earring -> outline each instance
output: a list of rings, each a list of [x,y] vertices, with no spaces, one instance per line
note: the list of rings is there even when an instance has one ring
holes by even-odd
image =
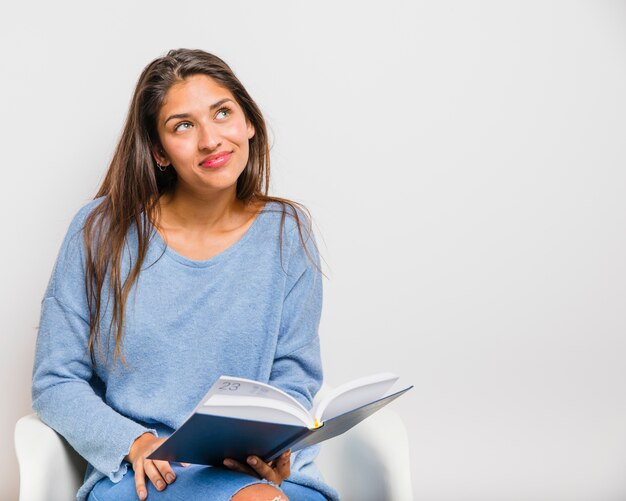
[[[167,168],[167,166],[161,165],[157,160],[156,164],[158,168],[161,172],[164,172]]]

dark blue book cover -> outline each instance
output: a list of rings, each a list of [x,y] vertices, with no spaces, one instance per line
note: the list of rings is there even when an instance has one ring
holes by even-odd
[[[284,451],[290,448],[294,451],[315,444],[342,434],[410,389],[412,386],[325,421],[321,427],[312,429],[306,427],[212,415],[199,413],[195,413],[157,449],[148,458],[208,465],[222,465],[225,458],[229,458],[244,462],[249,455],[256,455],[268,461],[278,456]]]

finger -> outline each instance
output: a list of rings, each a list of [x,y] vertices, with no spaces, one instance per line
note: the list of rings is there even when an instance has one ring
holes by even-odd
[[[184,467],[186,468],[190,466],[191,464],[192,463],[180,462],[179,464]]]
[[[162,491],[166,487],[166,483],[152,460],[145,460],[144,464],[144,468],[146,475],[150,480],[158,491]]]
[[[287,479],[290,475],[291,451],[287,449],[278,459],[275,468],[276,473],[281,479],[281,481]]]
[[[277,478],[275,471],[266,463],[255,456],[251,456],[247,458],[247,463],[253,468],[257,475],[261,477],[271,481],[275,483],[280,483],[281,480]]]
[[[288,449],[282,453],[277,459],[277,463],[284,462],[289,462],[291,458],[291,449]]]
[[[238,471],[258,478],[260,476],[252,468],[235,460],[230,459],[226,459],[222,462],[226,467],[234,471]]]
[[[156,461],[152,461],[161,475],[165,480],[167,484],[171,484],[175,480],[176,476],[168,461],[162,461],[158,460]]]
[[[136,462],[138,464],[133,464],[134,476],[136,488],[137,495],[139,499],[143,501],[147,498],[147,490],[145,484],[145,476],[142,462],[144,461],[140,460]]]

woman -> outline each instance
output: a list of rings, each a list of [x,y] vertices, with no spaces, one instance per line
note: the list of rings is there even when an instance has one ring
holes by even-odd
[[[97,197],[79,212],[69,228],[43,301],[33,380],[33,407],[44,421],[59,432],[90,464],[77,498],[96,501],[132,499],[285,500],[334,500],[338,495],[323,482],[313,463],[317,450],[312,448],[281,456],[269,465],[253,456],[244,465],[226,458],[223,469],[148,460],[147,456],[185,420],[210,386],[222,374],[246,377],[279,386],[309,407],[322,379],[317,328],[321,309],[321,281],[318,258],[307,218],[296,203],[268,196],[269,150],[266,128],[261,112],[227,65],[217,57],[199,50],[179,49],[148,64],[139,79],[120,141]]]

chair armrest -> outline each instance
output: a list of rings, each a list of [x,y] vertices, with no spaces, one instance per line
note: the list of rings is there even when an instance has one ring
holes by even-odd
[[[406,428],[400,417],[393,409],[385,408],[372,415],[352,429],[341,435],[323,443],[317,463],[326,480],[339,491],[343,499],[358,499],[362,501],[411,501],[413,497],[411,483],[409,449]]]
[[[82,484],[86,463],[69,445],[66,441],[52,429],[45,424],[34,414],[29,414],[19,419],[15,427],[14,440],[20,475],[20,501],[68,500],[75,500],[77,490]]]

